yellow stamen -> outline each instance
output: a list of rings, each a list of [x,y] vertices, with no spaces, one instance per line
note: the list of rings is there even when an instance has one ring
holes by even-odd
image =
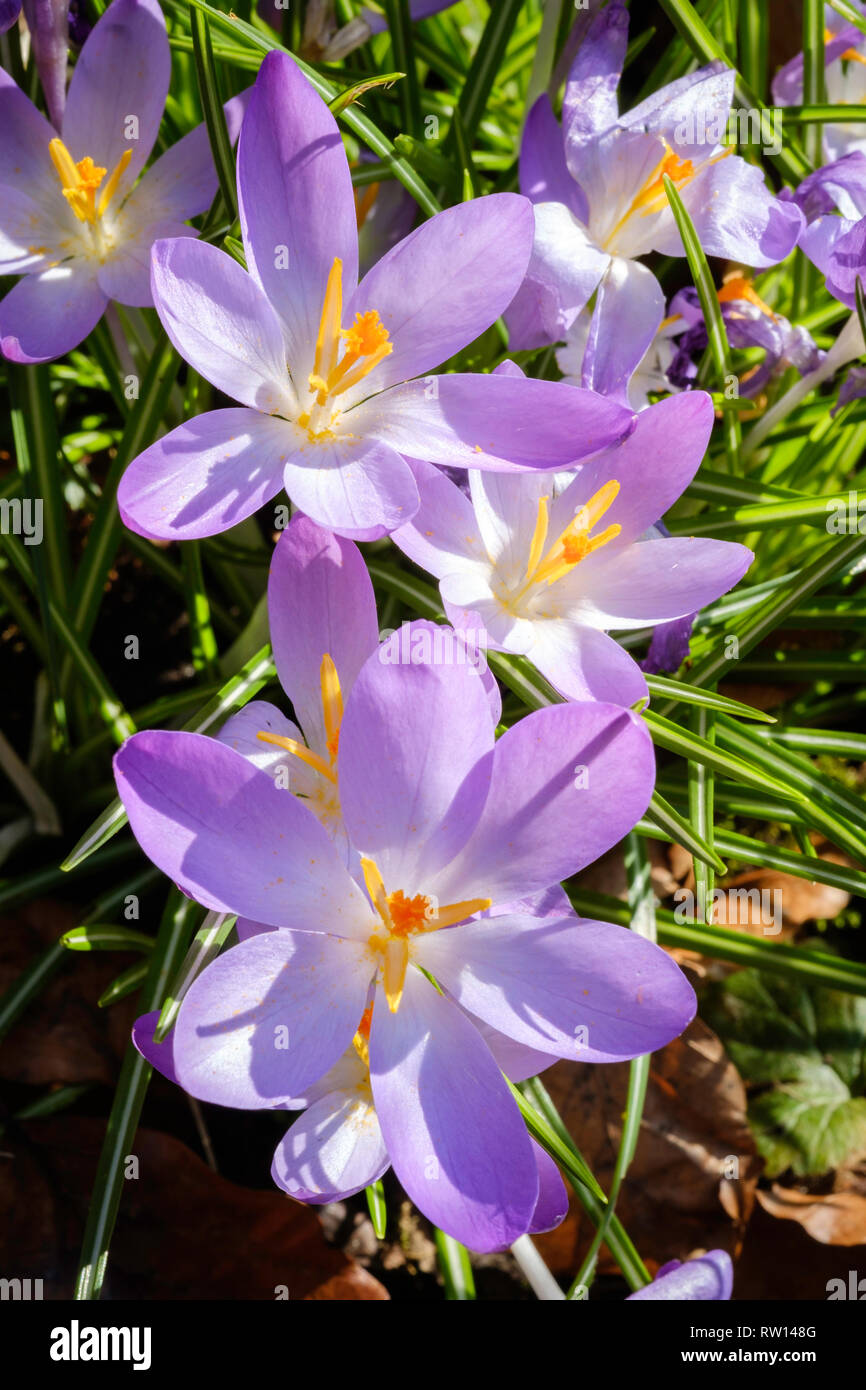
[[[567,574],[582,560],[611,541],[620,534],[621,526],[615,522],[597,536],[591,538],[590,533],[615,500],[621,488],[617,480],[609,480],[584,505],[550,549],[546,557],[539,563],[536,557],[538,525],[530,549],[530,559],[536,561],[528,566],[526,579],[520,594],[530,585],[543,583],[552,584]]]
[[[608,234],[605,240],[605,246],[609,246],[617,234],[634,213],[639,212],[644,216],[660,210],[667,201],[663,178],[666,173],[678,187],[687,183],[693,178],[696,172],[690,160],[681,160],[671,148],[664,142],[665,152],[623,215]]]
[[[540,562],[546,542],[549,522],[549,513],[548,504],[549,498],[546,494],[539,499],[536,523],[530,547],[526,573],[527,581],[531,577]]]
[[[409,899],[401,889],[387,895],[382,876],[374,860],[362,856],[360,862],[368,894],[388,935],[373,934],[369,944],[382,958],[383,984],[390,1011],[396,1013],[402,996],[409,959],[409,937],[455,924],[491,906],[491,899],[473,899],[446,905],[437,909],[429,897],[419,893]]]
[[[361,865],[366,887],[371,900],[383,922],[390,930],[393,926],[387,897],[382,877],[377,865],[372,859],[361,856]]]
[[[318,755],[301,743],[293,739],[268,732],[260,731],[256,736],[261,741],[281,747],[309,765],[329,781],[336,784],[337,778],[334,769],[330,766]]]
[[[317,339],[313,370],[309,378],[310,389],[316,392],[315,408],[333,407],[335,397],[343,394],[369,374],[393,349],[388,332],[382,324],[377,310],[370,310],[357,314],[350,329],[342,329],[342,265],[339,258],[335,258],[328,278]],[[300,422],[314,436],[324,433],[317,420],[312,418],[316,408],[300,417]],[[339,358],[341,338],[346,346],[343,356]]]
[[[87,156],[77,163],[73,160],[66,146],[58,136],[49,142],[49,153],[60,180],[63,193],[78,220],[93,224],[102,216],[115,192],[132,157],[132,149],[124,152],[114,169],[102,193],[97,207],[95,196],[107,172],[105,168],[95,165],[91,157]]]
[[[130,148],[122,155],[101,194],[97,210],[97,216],[101,217],[105,211],[118,186],[124,172],[132,157],[132,150]]]
[[[394,1013],[398,1010],[405,984],[405,979],[409,961],[409,943],[405,937],[391,936],[385,944],[383,955],[383,985],[390,1012]]]
[[[325,653],[322,658],[320,670],[320,680],[326,740],[328,750],[332,765],[336,760],[338,751],[340,728],[343,715],[343,703],[339,678],[334,661],[329,654]]]

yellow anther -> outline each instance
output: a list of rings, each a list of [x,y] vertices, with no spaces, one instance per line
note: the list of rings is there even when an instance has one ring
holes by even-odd
[[[546,494],[539,499],[536,522],[530,547],[526,573],[527,580],[529,580],[540,562],[546,542],[549,522],[549,513],[548,504],[549,498]]]
[[[320,670],[320,679],[323,713],[327,747],[333,765],[336,760],[338,751],[340,728],[343,715],[343,705],[340,682],[334,661],[329,654],[325,653],[322,658]]]
[[[269,732],[261,731],[257,733],[257,738],[263,742],[275,745],[284,749],[306,763],[332,783],[336,784],[337,778],[335,770],[319,756],[302,743],[288,737],[276,735]]]
[[[756,292],[753,286],[753,281],[738,270],[734,270],[725,275],[722,286],[717,293],[718,302],[722,303],[740,300],[745,300],[753,304],[760,309],[763,314],[775,321],[778,317],[775,313]]]
[[[315,439],[326,431],[330,417],[320,418],[320,413],[330,406],[333,412],[336,398],[365,378],[394,348],[376,309],[357,313],[350,329],[342,329],[342,264],[339,258],[335,258],[328,278],[316,344],[313,369],[309,377],[309,388],[316,393],[314,408],[302,415],[299,421]],[[340,354],[341,339],[346,346],[341,359]]]
[[[520,597],[530,586],[545,583],[549,585],[568,574],[579,562],[614,539],[621,532],[621,526],[615,522],[594,538],[590,533],[615,500],[621,488],[618,480],[608,480],[579,510],[572,521],[550,548],[545,558],[539,559],[547,529],[547,514],[546,499],[541,499],[538,518],[530,549],[530,556],[524,584],[515,598]]]
[[[60,180],[63,194],[78,219],[83,222],[94,223],[102,216],[116,191],[124,172],[132,157],[132,149],[124,152],[114,169],[104,189],[97,206],[95,196],[107,172],[105,168],[95,165],[91,157],[87,156],[77,163],[73,160],[66,146],[58,136],[49,142],[49,153]]]

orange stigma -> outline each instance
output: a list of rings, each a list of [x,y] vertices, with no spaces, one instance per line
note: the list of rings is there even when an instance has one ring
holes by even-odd
[[[336,764],[338,752],[340,728],[343,714],[343,705],[340,682],[334,661],[329,653],[324,653],[320,666],[320,684],[326,745],[328,760],[297,740],[265,731],[257,732],[257,739],[282,748],[306,763],[332,784],[337,783]]]
[[[299,417],[299,423],[313,438],[326,436],[337,412],[336,399],[365,378],[394,348],[376,309],[357,314],[351,328],[341,328],[343,306],[342,293],[342,261],[335,257],[328,277],[317,338],[313,370],[309,377],[309,387],[316,394],[312,408]],[[341,339],[345,349],[340,358]]]
[[[399,1008],[410,958],[410,936],[439,929],[465,921],[469,917],[490,907],[491,899],[471,899],[440,907],[428,896],[419,893],[410,898],[400,889],[387,895],[381,874],[374,860],[361,856],[361,865],[365,883],[371,901],[380,918],[384,933],[376,932],[370,937],[370,946],[380,960],[383,984],[389,1009],[393,1014]]]
[[[620,490],[619,481],[612,479],[598,489],[584,506],[579,509],[573,520],[553,544],[543,559],[549,521],[548,499],[545,495],[539,500],[537,521],[531,543],[524,582],[515,598],[520,597],[530,586],[544,583],[551,585],[569,573],[582,560],[620,535],[621,527],[616,522],[594,537],[590,533],[615,500]]]

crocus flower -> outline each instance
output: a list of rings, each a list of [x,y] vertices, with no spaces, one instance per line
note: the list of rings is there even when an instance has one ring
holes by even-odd
[[[128,740],[115,759],[118,785],[135,835],[152,861],[205,907],[279,929],[255,934],[210,964],[180,1003],[172,1052],[179,1085],[200,1099],[238,1108],[272,1108],[304,1093],[347,1051],[370,1002],[369,1068],[373,1101],[391,1164],[410,1199],[435,1223],[474,1249],[502,1248],[530,1228],[539,1195],[538,1167],[525,1127],[490,1048],[464,1011],[518,1043],[552,1056],[609,1062],[654,1050],[680,1032],[694,1012],[694,993],[670,957],[646,939],[609,924],[511,914],[487,918],[476,915],[555,885],[618,841],[648,805],[654,774],[651,740],[632,712],[600,703],[556,705],[527,716],[495,742],[487,696],[475,672],[458,666],[389,664],[382,656],[396,636],[365,661],[346,702],[340,733],[338,789],[346,831],[362,862],[365,890],[351,877],[326,831],[309,810],[238,753],[213,739],[183,732],[145,731]]]
[[[266,701],[252,701],[227,721],[219,735],[220,740],[244,755],[303,800],[335,840],[345,861],[349,858],[349,844],[343,826],[337,787],[338,750],[343,709],[359,670],[379,644],[375,596],[367,569],[356,544],[320,528],[302,514],[295,514],[274,549],[268,580],[268,613],[273,652],[278,676],[300,727],[288,719],[278,707]],[[491,726],[495,729],[501,714],[500,692],[481,652],[467,645],[450,629],[416,621],[400,634],[396,650],[423,656],[428,645],[432,655],[469,666],[483,682],[490,707]]]
[[[780,196],[787,196],[801,208],[808,224],[827,213],[837,210],[846,218],[856,221],[866,213],[866,155],[858,149],[816,169],[793,191],[785,189]]]
[[[373,1006],[367,1005],[351,1045],[324,1076],[308,1088],[304,1096],[283,1104],[285,1109],[305,1109],[304,1116],[294,1122],[276,1150],[271,1172],[276,1184],[296,1200],[314,1204],[347,1199],[382,1176],[391,1164],[376,1112],[370,1080],[368,1048]],[[546,1231],[559,1224],[568,1211],[568,1198],[557,1167],[545,1152],[532,1140],[539,1181],[539,1193],[528,1232]],[[477,1019],[472,1020],[504,1074],[515,1083],[546,1069],[555,1060],[497,1032]],[[170,1080],[177,1083],[173,1055],[173,1032],[160,1044],[153,1037],[160,1011],[155,1011],[136,1020],[132,1038],[141,1055]],[[553,918],[574,915],[566,896],[558,887],[518,905],[532,916]],[[237,926],[239,940],[246,940],[267,928],[242,921]]]
[[[74,70],[60,129],[51,126],[5,72],[0,71],[0,273],[23,277],[0,303],[0,345],[6,358],[21,362],[46,362],[74,348],[94,328],[111,298],[130,305],[150,305],[149,262],[151,244],[161,236],[196,237],[184,220],[207,209],[218,187],[205,126],[198,127],[160,157],[136,184],[156,139],[169,84],[170,56],[163,15],[156,0],[113,0],[85,42]],[[236,135],[245,99],[236,98],[225,107],[230,133]]]
[[[248,272],[225,253],[205,243],[174,239],[158,243],[153,253],[153,299],[170,339],[197,371],[241,405],[208,413],[178,427],[134,460],[122,480],[117,501],[127,526],[145,536],[179,539],[211,535],[232,526],[276,494],[283,484],[297,507],[319,524],[356,539],[371,539],[409,519],[417,506],[417,490],[405,454],[478,468],[555,467],[607,444],[630,427],[631,415],[588,392],[573,400],[561,384],[537,380],[511,384],[488,375],[423,376],[479,335],[507,306],[523,277],[532,244],[532,211],[526,200],[513,194],[490,195],[445,211],[421,226],[382,258],[356,287],[358,240],[351,176],[336,123],[328,108],[287,55],[272,51],[261,66],[240,137],[238,163],[239,205]]]
[[[713,1250],[684,1262],[673,1260],[660,1267],[653,1281],[639,1290],[629,1295],[626,1301],[729,1301],[732,1293],[733,1269],[730,1257],[724,1250]]]
[[[833,105],[862,105],[866,96],[866,38],[858,27],[849,23],[828,5],[825,9],[825,38],[824,55],[827,102]],[[821,125],[823,153],[826,160],[834,160],[855,150],[866,152],[866,133],[861,122],[828,122]],[[802,51],[780,69],[772,83],[773,104],[782,107],[801,104],[803,100],[803,77],[804,61]],[[860,14],[866,16],[866,7],[858,0],[850,0]]]
[[[690,614],[735,585],[752,561],[752,552],[740,545],[711,539],[679,538],[641,539],[687,487],[705,452],[714,420],[711,400],[701,391],[668,397],[639,414],[634,432],[618,447],[605,450],[584,465],[559,493],[549,475],[494,476],[470,472],[471,501],[430,464],[414,463],[422,503],[411,523],[394,533],[394,542],[416,563],[439,579],[445,610],[454,625],[486,633],[490,648],[525,655],[560,694],[571,700],[599,699],[629,706],[648,695],[645,680],[635,661],[607,632],[648,627]]]
[[[727,275],[718,295],[729,344],[735,348],[761,347],[765,354],[763,361],[743,372],[739,379],[740,393],[745,397],[754,397],[764,389],[772,378],[793,365],[802,375],[814,371],[823,359],[823,355],[806,329],[789,321],[770,308],[759,295],[748,278],[736,271]],[[678,340],[676,355],[668,368],[669,377],[674,386],[684,387],[697,378],[696,358],[707,346],[708,336],[698,294],[694,288],[689,287],[675,294],[670,306],[670,316],[687,329]]]
[[[624,397],[629,378],[649,347],[664,315],[664,297],[657,279],[639,258],[652,251],[680,257],[685,253],[665,192],[664,174],[675,184],[706,252],[757,268],[779,263],[793,248],[803,221],[799,209],[772,196],[758,167],[743,160],[722,144],[733,95],[734,72],[716,62],[668,85],[626,115],[619,116],[616,93],[626,49],[629,17],[622,0],[613,0],[595,19],[574,61],[566,87],[561,130],[546,95],[539,98],[529,115],[521,148],[520,187],[535,204],[535,242],[526,281],[506,317],[513,348],[529,348],[563,339],[579,312],[595,293],[595,304],[582,381],[607,395]]]

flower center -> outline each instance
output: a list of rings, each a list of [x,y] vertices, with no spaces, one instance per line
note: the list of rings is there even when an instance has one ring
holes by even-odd
[[[860,63],[866,65],[866,58],[856,48],[850,47],[838,56],[845,61],[855,61]],[[831,42],[837,36],[830,30],[825,27],[824,34],[824,39],[825,43]]]
[[[718,302],[723,303],[738,300],[745,300],[756,306],[766,316],[775,321],[778,317],[770,307],[760,296],[754,288],[752,280],[740,271],[734,270],[725,275],[722,286],[717,292]]]
[[[335,257],[329,274],[317,338],[313,370],[309,377],[309,389],[315,393],[312,407],[299,417],[298,423],[307,430],[312,439],[327,437],[339,413],[336,400],[366,377],[394,348],[376,310],[357,313],[351,328],[342,329],[342,261]],[[341,339],[345,350],[340,357]]]
[[[617,235],[634,214],[639,212],[644,218],[661,210],[668,204],[663,179],[666,174],[678,188],[688,183],[697,173],[690,159],[683,160],[664,142],[665,152],[661,160],[655,167],[624,213],[615,224],[604,240],[604,249],[610,249]]]
[[[296,740],[264,731],[257,732],[257,738],[264,742],[283,748],[312,767],[332,784],[337,785],[336,765],[340,730],[343,713],[343,704],[340,683],[335,664],[329,653],[324,653],[320,667],[320,684],[328,760]]]
[[[97,202],[96,195],[107,172],[105,168],[95,165],[91,157],[87,156],[76,163],[60,138],[54,138],[49,143],[49,153],[60,180],[63,193],[78,220],[93,225],[101,218],[115,193],[125,170],[132,157],[132,149],[126,150],[115,167]]]
[[[593,529],[612,504],[619,493],[620,485],[617,480],[610,480],[595,492],[586,504],[579,509],[574,518],[544,554],[549,524],[548,496],[540,497],[535,528],[530,548],[524,580],[518,592],[512,596],[512,603],[523,596],[529,588],[542,584],[550,586],[571,572],[579,562],[614,539],[621,531],[621,526],[616,522],[596,536],[590,535]]]
[[[408,899],[401,889],[387,895],[380,871],[372,858],[361,857],[361,864],[365,883],[372,903],[380,918],[384,933],[377,930],[370,939],[371,950],[380,958],[385,992],[390,1012],[396,1012],[402,996],[409,959],[409,938],[413,935],[454,925],[491,905],[491,899],[473,899],[441,906],[428,896],[419,893]]]

